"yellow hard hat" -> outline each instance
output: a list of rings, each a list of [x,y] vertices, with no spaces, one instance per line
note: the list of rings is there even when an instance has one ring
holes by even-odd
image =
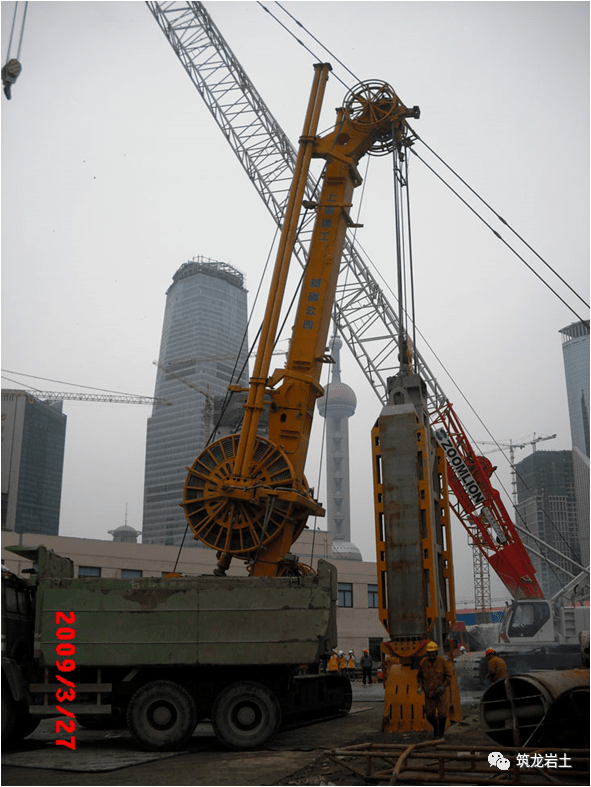
[[[429,652],[438,651],[438,646],[436,642],[432,641],[430,641],[429,643],[428,641],[426,648],[426,652]]]

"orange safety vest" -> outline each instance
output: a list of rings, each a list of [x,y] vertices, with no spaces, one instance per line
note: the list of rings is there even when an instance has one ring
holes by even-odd
[[[339,667],[339,663],[338,658],[336,654],[332,654],[330,658],[328,664],[328,671],[338,671]]]
[[[504,678],[508,675],[506,663],[503,659],[495,655],[489,661],[488,670],[488,674],[491,681],[495,682]]]

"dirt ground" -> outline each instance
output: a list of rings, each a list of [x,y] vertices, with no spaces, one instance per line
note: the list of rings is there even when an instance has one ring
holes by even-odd
[[[71,751],[55,745],[54,721],[47,720],[13,752],[2,752],[2,785],[281,785],[362,784],[364,781],[353,781],[350,772],[325,757],[324,751],[368,741],[377,742],[395,740],[409,743],[430,737],[425,733],[385,736],[380,732],[383,709],[383,689],[381,685],[363,686],[354,684],[354,702],[350,713],[346,716],[281,731],[264,751],[243,753],[229,752],[221,747],[208,724],[199,725],[188,747],[180,753],[166,754],[139,752],[126,729],[107,732],[92,731],[78,728],[76,732],[76,751]]]
[[[207,728],[194,736],[189,747],[180,753],[147,761],[147,754],[133,750],[133,743],[124,730],[118,738],[100,738],[100,733],[93,733],[93,740],[77,740],[75,752],[54,751],[53,741],[40,742],[31,736],[16,756],[22,756],[18,768],[7,763],[8,757],[3,756],[2,785],[265,785],[307,783],[299,773],[307,770],[311,775],[310,784],[321,784],[313,775],[324,749],[348,744],[373,733],[381,718],[381,707],[375,703],[367,710],[354,710],[349,716],[280,732],[265,750],[245,753],[229,752],[222,748]],[[130,748],[137,759],[129,766]],[[100,771],[94,769],[108,766],[118,770]],[[297,774],[297,782],[290,781],[292,774]]]
[[[340,747],[369,743],[380,744],[409,744],[432,739],[431,733],[384,734],[380,731],[383,708],[383,689],[380,684],[367,687],[353,684],[354,701],[351,712],[346,716],[291,729],[282,730],[264,751],[242,753],[225,751],[213,735],[210,725],[200,724],[186,749],[179,753],[156,754],[138,751],[126,729],[106,733],[81,729],[76,731],[76,751],[56,747],[52,721],[46,721],[14,752],[2,752],[2,785],[224,785],[360,785],[368,783],[328,757],[326,753]],[[478,722],[478,695],[473,695],[462,701],[463,721],[452,726],[446,734],[446,742],[458,748],[482,744],[491,751],[495,747],[480,729]],[[481,783],[489,783],[491,776],[487,776]]]

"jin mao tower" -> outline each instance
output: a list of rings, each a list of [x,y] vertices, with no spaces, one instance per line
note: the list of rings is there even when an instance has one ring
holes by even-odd
[[[214,404],[224,397],[230,383],[246,384],[248,380],[246,328],[247,324],[247,293],[241,273],[228,264],[199,256],[180,266],[167,293],[155,390],[155,396],[171,401],[172,407],[155,406],[147,424],[143,525],[143,543],[181,545],[187,522],[180,506],[187,469],[208,442],[214,426]],[[190,533],[185,540],[185,545],[195,545]]]

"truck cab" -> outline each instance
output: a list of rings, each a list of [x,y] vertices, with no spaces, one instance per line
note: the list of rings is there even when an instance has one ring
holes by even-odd
[[[33,609],[31,601],[31,592],[29,584],[4,566],[2,567],[2,657],[12,659],[20,663],[32,657],[33,649]]]
[[[33,643],[34,623],[32,592],[29,584],[2,565],[2,604],[1,609],[2,631],[2,740],[3,746],[20,740],[33,731],[39,723],[39,719],[33,718],[28,714],[29,695],[26,688],[26,681],[34,675]]]

